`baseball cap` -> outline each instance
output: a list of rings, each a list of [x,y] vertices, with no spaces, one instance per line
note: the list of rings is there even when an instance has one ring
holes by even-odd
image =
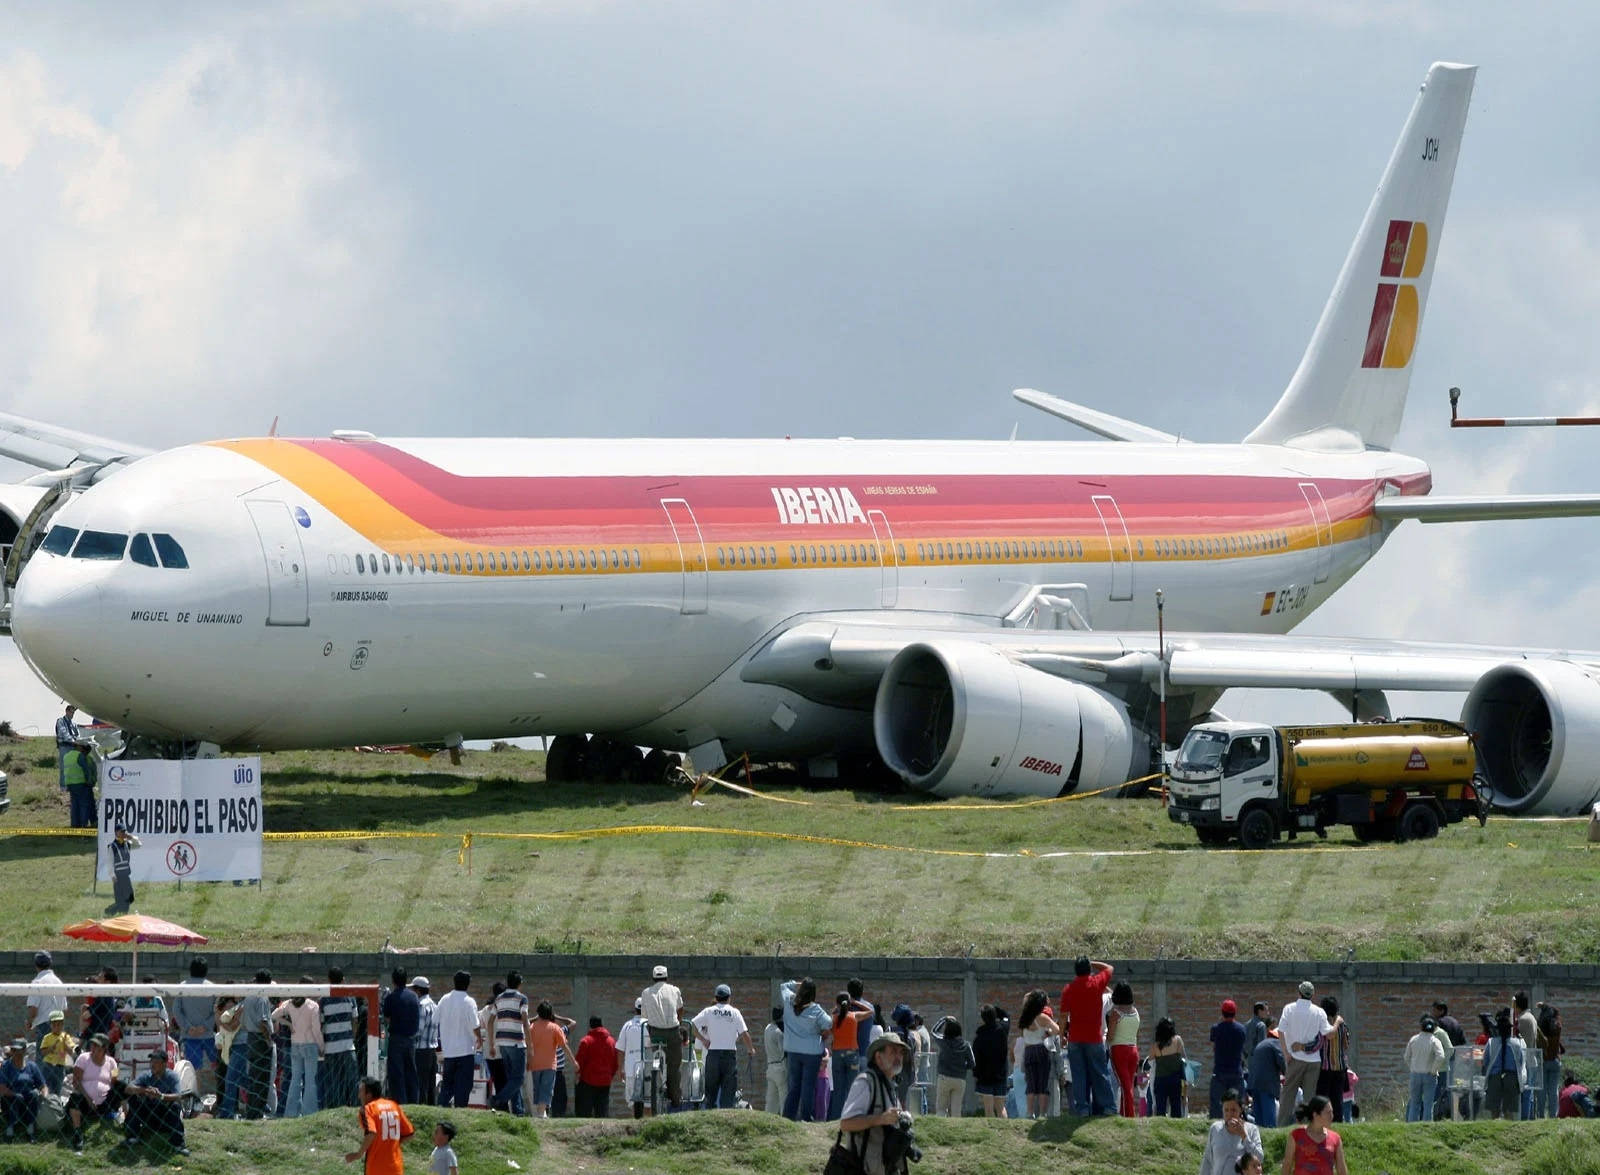
[[[725,984],[719,984],[715,989],[714,994],[717,999],[726,999],[731,997],[731,989],[729,985]]]
[[[163,1049],[158,1048],[151,1050],[147,1058],[151,1061],[160,1060],[166,1063],[167,1055]]]
[[[652,971],[652,978],[658,980],[668,978],[668,968],[664,965],[657,964]]]
[[[637,1012],[642,1010],[642,997],[636,999],[634,1005],[634,1010]]]
[[[49,1022],[64,1021],[65,1017],[63,1011],[57,1009],[50,1012],[47,1018]]]
[[[41,968],[49,968],[52,964],[52,957],[49,951],[41,950],[34,955],[34,962],[37,967]]]
[[[411,982],[411,986],[415,988],[419,988],[425,991],[430,990],[430,982],[428,978],[424,976],[415,976]]]
[[[1298,986],[1298,992],[1301,997],[1310,998],[1314,993],[1314,984],[1309,981],[1302,981]]]
[[[10,1042],[9,1049],[12,1051],[21,1051],[25,1052],[28,1044],[24,1038],[15,1038]]]
[[[1221,1004],[1221,1013],[1225,1016],[1231,1016],[1236,1014],[1237,1010],[1237,1006],[1235,1001],[1231,999],[1225,999]]]

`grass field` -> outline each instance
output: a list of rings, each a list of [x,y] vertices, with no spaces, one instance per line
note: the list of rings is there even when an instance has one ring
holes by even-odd
[[[1471,958],[1588,961],[1600,950],[1596,871],[1580,823],[1501,820],[1448,827],[1435,841],[1361,847],[1344,833],[1255,853],[1202,849],[1153,802],[1098,799],[1041,806],[967,805],[842,788],[814,791],[776,773],[756,782],[764,793],[805,803],[781,803],[712,790],[694,807],[686,793],[657,786],[547,784],[538,752],[481,751],[454,768],[446,759],[313,751],[270,755],[262,761],[268,830],[429,831],[436,838],[268,843],[261,888],[208,885],[146,887],[140,907],[206,931],[218,949],[376,950],[385,942],[440,951],[489,949],[503,935],[505,910],[514,909],[537,949],[628,953],[655,949],[669,935],[684,953],[767,954],[782,940],[784,954],[954,954],[1069,957],[1084,948],[1108,957],[1332,957],[1352,948],[1365,959]],[[8,888],[0,947],[19,950],[57,941],[60,927],[101,910],[109,887],[90,893],[92,857],[84,840],[3,836],[7,828],[66,825],[66,802],[56,786],[52,744],[36,739],[0,745],[0,767],[11,774],[12,810],[0,820],[0,858],[11,877],[38,877],[39,885]],[[574,833],[589,835],[554,840],[474,840],[470,872],[457,861],[464,832]],[[628,826],[697,827],[705,831],[608,835]],[[883,895],[880,916],[860,917],[861,894]],[[777,838],[788,836],[869,842],[895,850]]]
[[[455,1115],[462,1175],[571,1175],[745,1175],[812,1175],[822,1169],[833,1133],[821,1125],[801,1126],[764,1113],[727,1112],[676,1115],[642,1123],[563,1120],[542,1124],[481,1113]],[[1205,1124],[1197,1121],[1051,1120],[1037,1123],[926,1119],[916,1128],[926,1159],[911,1170],[918,1175],[1031,1175],[1038,1173],[1192,1175],[1203,1149]],[[1434,1125],[1358,1124],[1343,1129],[1351,1175],[1600,1175],[1600,1123],[1567,1121],[1538,1123],[1458,1123]],[[190,1158],[175,1161],[194,1175],[294,1175],[347,1170],[341,1156],[356,1143],[353,1111],[328,1111],[306,1119],[260,1123],[199,1121],[189,1124]],[[114,1139],[108,1132],[92,1140],[83,1160],[56,1146],[0,1147],[0,1175],[53,1175],[141,1166],[109,1155]],[[439,1112],[420,1106],[410,1112],[418,1136],[408,1148],[407,1170],[424,1170],[428,1149],[423,1143]],[[1286,1132],[1269,1130],[1264,1137],[1270,1173],[1281,1160]]]

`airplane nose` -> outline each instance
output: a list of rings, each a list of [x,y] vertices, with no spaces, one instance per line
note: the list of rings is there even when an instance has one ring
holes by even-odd
[[[23,570],[13,595],[12,634],[17,647],[46,683],[65,697],[81,698],[80,686],[94,674],[94,647],[103,627],[103,596],[99,584],[66,574],[61,560],[49,557],[32,560]]]

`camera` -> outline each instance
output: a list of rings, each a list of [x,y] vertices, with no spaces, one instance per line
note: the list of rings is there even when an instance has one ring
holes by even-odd
[[[898,1166],[896,1159],[902,1159],[910,1163],[920,1163],[924,1154],[915,1141],[912,1115],[901,1110],[897,1126],[888,1131],[884,1138],[883,1151],[886,1169],[893,1170]]]

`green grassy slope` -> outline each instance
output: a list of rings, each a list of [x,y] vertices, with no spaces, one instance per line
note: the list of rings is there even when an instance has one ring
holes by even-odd
[[[268,843],[263,887],[146,886],[140,907],[210,933],[217,949],[376,950],[383,942],[442,951],[488,949],[503,935],[503,910],[514,905],[538,948],[624,953],[655,949],[668,934],[688,953],[766,954],[780,938],[786,954],[943,954],[974,948],[980,955],[1069,956],[1085,946],[1107,956],[1304,957],[1309,941],[1328,956],[1353,946],[1359,957],[1588,960],[1600,949],[1600,923],[1591,917],[1597,886],[1581,823],[1503,820],[1449,827],[1433,842],[1363,847],[1344,834],[1255,853],[1202,849],[1153,802],[1099,799],[1032,807],[976,806],[839,788],[817,792],[777,775],[758,786],[804,806],[710,792],[694,807],[685,793],[655,786],[545,784],[539,753],[471,753],[461,767],[399,755],[311,752],[265,756],[263,768],[268,829],[432,832],[438,838]],[[108,896],[90,893],[91,856],[83,840],[4,836],[7,828],[67,823],[48,739],[0,745],[0,768],[12,773],[12,809],[0,822],[0,866],[41,883],[9,894],[0,947],[20,949],[47,943],[69,921],[99,913]],[[474,840],[470,872],[457,861],[462,834],[512,831],[544,834],[634,826],[685,826],[820,838],[810,841],[689,832],[551,840]],[[854,913],[861,892],[894,894],[894,917],[863,919]],[[1049,893],[1061,917],[1037,918],[1039,893]],[[823,843],[828,838],[882,843],[905,852]]]
[[[801,1126],[764,1113],[685,1114],[644,1122],[563,1120],[538,1124],[480,1112],[453,1115],[463,1175],[567,1175],[578,1170],[590,1175],[813,1175],[822,1168],[833,1133],[821,1125]],[[915,1175],[1032,1175],[1036,1173],[1187,1175],[1197,1169],[1206,1124],[1196,1121],[1053,1120],[1039,1123],[928,1119],[916,1128],[926,1156]],[[1356,1124],[1344,1129],[1350,1171],[1362,1175],[1600,1175],[1600,1123],[1567,1121],[1558,1123]],[[301,1175],[306,1172],[348,1170],[341,1158],[356,1142],[354,1112],[331,1110],[299,1121],[190,1123],[191,1157],[164,1163],[201,1175]],[[110,1154],[115,1137],[108,1132],[93,1138],[83,1160],[56,1146],[0,1146],[0,1175],[52,1175],[143,1166]],[[418,1135],[406,1148],[408,1170],[424,1170],[435,1109],[409,1108]],[[1268,1171],[1275,1171],[1284,1149],[1284,1131],[1268,1131]]]

